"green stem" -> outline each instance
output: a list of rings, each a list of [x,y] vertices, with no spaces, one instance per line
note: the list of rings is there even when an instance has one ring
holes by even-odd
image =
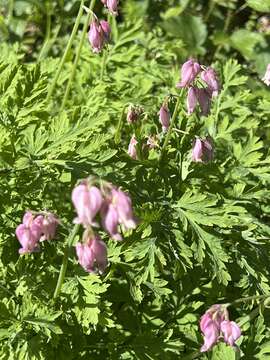
[[[79,26],[81,18],[83,14],[83,10],[84,0],[81,0],[80,8],[69,40],[64,53],[62,57],[58,68],[48,92],[46,100],[48,102],[50,99],[53,93],[57,83],[59,77],[62,70],[67,57],[75,38],[75,36]]]
[[[121,116],[120,116],[117,127],[114,138],[115,144],[118,145],[120,143],[121,139],[121,131],[124,123],[125,113],[126,105],[125,105],[122,110]]]
[[[101,68],[100,77],[100,81],[103,81],[103,77],[105,72],[106,66],[107,55],[107,51],[105,48],[103,51],[102,65]]]
[[[174,126],[175,121],[177,116],[178,110],[181,101],[183,90],[182,88],[180,95],[177,99],[176,105],[175,106],[173,114],[168,131],[166,135],[165,140],[162,147],[160,156],[159,161],[161,161],[164,155],[166,148],[171,137]]]
[[[264,300],[261,301],[258,307],[257,307],[248,315],[244,317],[239,321],[237,322],[239,326],[243,326],[246,323],[251,321],[256,317],[258,316],[260,312],[260,307],[262,312],[267,304],[268,305],[269,305],[269,301],[270,299],[267,299],[269,300],[264,303]]]
[[[75,224],[67,240],[67,244],[64,251],[63,261],[61,267],[59,274],[57,284],[54,293],[53,297],[54,299],[57,298],[61,291],[62,286],[64,281],[67,268],[69,254],[71,245],[72,245],[76,235],[77,235],[80,226],[79,224]]]
[[[45,37],[44,42],[41,49],[39,54],[38,61],[40,61],[43,57],[43,55],[48,45],[50,39],[51,33],[51,10],[50,4],[52,7],[52,4],[46,3],[46,33]]]
[[[90,10],[87,14],[86,18],[82,32],[81,37],[77,51],[74,63],[73,64],[70,77],[67,85],[63,101],[59,112],[63,111],[64,108],[70,92],[71,86],[72,83],[75,75],[76,70],[79,60],[83,44],[85,40],[85,36],[89,25],[90,19],[93,15],[93,9],[95,5],[96,0],[91,0],[89,7],[89,11]]]
[[[266,295],[258,295],[246,297],[240,298],[234,301],[227,306],[231,306],[231,305],[243,302],[255,300],[263,300],[269,298],[270,298],[270,294]]]

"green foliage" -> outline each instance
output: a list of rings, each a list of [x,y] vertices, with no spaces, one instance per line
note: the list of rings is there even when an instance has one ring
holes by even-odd
[[[257,31],[258,11],[267,11],[267,2],[246,1],[246,11],[234,1],[126,1],[121,4],[120,16],[112,19],[112,40],[106,56],[93,54],[86,38],[65,109],[60,110],[81,33],[77,34],[51,98],[46,99],[78,9],[79,1],[16,1],[5,2],[0,20],[1,38],[0,53],[0,206],[0,360],[154,359],[263,359],[269,358],[269,308],[261,303],[238,303],[231,309],[231,318],[242,324],[243,336],[238,342],[240,349],[237,353],[222,342],[207,354],[198,354],[202,341],[198,324],[201,315],[211,304],[231,302],[241,297],[269,293],[270,213],[269,126],[270,94],[260,80],[268,61],[269,35]],[[53,298],[67,238],[71,230],[74,216],[70,195],[75,183],[91,174],[129,190],[139,222],[136,230],[124,233],[124,242],[114,242],[104,233],[100,233],[108,246],[109,267],[103,275],[87,274],[79,267],[73,248],[68,259],[66,276],[59,297]],[[219,96],[212,99],[210,116],[202,117],[197,113],[188,116],[186,110],[186,93],[182,96],[172,136],[161,161],[160,152],[164,140],[157,114],[165,97],[173,113],[180,64],[190,55],[200,57],[200,63],[214,66],[222,85]],[[18,256],[19,245],[14,233],[26,209],[53,211],[62,219],[56,240],[42,243],[40,253]],[[191,150],[194,137],[209,135],[213,138],[215,149],[214,161],[208,164],[191,162]],[[158,147],[147,152],[143,146],[139,160],[132,160],[127,154],[128,143],[134,132],[142,145],[150,134],[157,137]],[[129,103],[144,107],[138,124],[130,125],[125,121]],[[106,16],[102,7],[97,1],[96,11],[99,16]],[[73,243],[81,238],[81,232]]]

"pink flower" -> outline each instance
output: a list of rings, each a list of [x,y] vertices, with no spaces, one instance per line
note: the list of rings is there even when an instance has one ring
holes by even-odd
[[[101,20],[100,22],[100,26],[103,33],[104,39],[107,43],[110,39],[111,31],[111,28],[108,22],[104,20]]]
[[[138,140],[137,142],[135,135],[133,135],[130,141],[128,148],[128,152],[129,156],[135,160],[137,159],[137,154],[136,145],[138,144]]]
[[[268,63],[266,72],[263,78],[262,79],[263,82],[268,86],[270,86],[270,63],[269,65]]]
[[[209,67],[201,73],[201,77],[202,79],[208,86],[209,91],[211,91],[213,97],[217,96],[220,89],[220,85],[218,80],[217,77],[216,73],[214,69],[210,67]]]
[[[200,350],[201,352],[205,352],[212,348],[217,342],[219,338],[219,332],[220,334],[219,328],[219,324],[214,320],[212,318],[211,314],[206,312],[202,317],[200,321],[200,328],[204,336],[204,343]]]
[[[213,150],[214,152],[212,141],[210,137],[207,138],[203,140],[199,138],[196,138],[196,139],[193,146],[192,153],[192,161],[197,162],[203,162],[205,163],[211,161],[213,158]]]
[[[86,182],[84,182],[74,188],[72,192],[72,201],[76,210],[78,216],[74,221],[86,227],[95,225],[94,220],[95,217],[99,211],[103,203],[103,199],[100,191],[97,187],[93,186],[89,186]]]
[[[136,222],[133,215],[132,204],[130,197],[124,192],[118,189],[113,189],[112,192],[112,203],[115,207],[117,211],[118,215],[119,223],[123,224],[124,225],[126,229],[134,229],[136,226]]]
[[[163,104],[160,109],[159,114],[159,120],[162,126],[163,133],[164,131],[165,133],[168,129],[170,125],[170,119],[171,117],[167,104]]]
[[[94,53],[100,53],[104,45],[104,40],[103,31],[99,23],[95,20],[90,24],[90,29],[88,35],[89,41],[92,47]]]
[[[191,59],[189,60],[183,64],[181,71],[181,81],[175,86],[179,88],[180,88],[189,86],[195,79],[201,70],[201,67],[199,63],[195,62],[195,60],[193,59]]]
[[[207,116],[208,115],[210,111],[211,99],[212,95],[212,91],[208,89],[200,88],[196,88],[196,93],[197,99],[201,109],[201,115]]]
[[[108,10],[112,13],[110,14],[117,15],[118,13],[118,9],[117,11],[118,4],[118,0],[107,0],[107,5],[106,3]]]
[[[42,233],[43,235],[41,236],[40,241],[49,240],[53,239],[55,236],[57,227],[59,223],[59,221],[55,215],[51,213],[48,213],[43,216],[42,227]]]
[[[29,253],[39,251],[39,242],[42,232],[42,228],[43,216],[37,216],[35,219],[31,212],[26,212],[23,218],[23,223],[19,225],[16,229],[16,235],[22,247],[19,251],[20,254]]]
[[[119,221],[117,209],[115,207],[112,203],[108,203],[102,207],[101,213],[102,221],[102,225],[103,227],[114,240],[118,240],[118,241],[122,240],[122,237],[118,231],[118,227]]]
[[[188,91],[187,99],[187,103],[188,115],[191,115],[194,111],[197,104],[197,96],[196,89],[194,87],[190,87]]]
[[[220,328],[224,337],[224,341],[229,345],[233,347],[234,345],[235,347],[235,342],[241,335],[241,331],[240,327],[233,321],[225,320],[221,323]]]
[[[107,265],[107,251],[106,244],[102,241],[98,235],[94,235],[90,236],[86,234],[87,240],[85,243],[77,243],[76,247],[76,251],[78,259],[80,264],[84,269],[85,271],[90,272],[96,272],[96,270],[103,273]]]

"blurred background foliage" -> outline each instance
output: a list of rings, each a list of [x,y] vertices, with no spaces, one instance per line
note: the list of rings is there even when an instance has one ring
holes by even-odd
[[[269,44],[270,34],[270,6],[270,0],[183,0],[128,0],[121,3],[121,12],[116,21],[121,23],[124,19],[134,23],[140,19],[142,20],[145,33],[152,31],[161,41],[165,41],[172,46],[179,60],[182,61],[189,56],[203,57],[209,64],[215,59],[221,60],[229,56],[236,58],[241,62],[248,61],[250,72],[261,76],[270,60]],[[31,61],[43,58],[48,55],[56,56],[61,53],[71,32],[74,21],[80,4],[79,0],[0,0],[0,39],[20,44],[20,50],[24,55],[24,61]],[[103,5],[98,1],[95,8],[98,15],[102,12]]]

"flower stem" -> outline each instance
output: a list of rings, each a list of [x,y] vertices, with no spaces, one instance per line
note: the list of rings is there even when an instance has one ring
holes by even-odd
[[[61,291],[62,286],[64,281],[67,268],[69,253],[70,253],[70,249],[74,240],[74,239],[78,232],[80,226],[79,224],[75,224],[67,240],[67,243],[64,252],[63,260],[62,263],[58,278],[57,284],[55,289],[53,297],[54,299],[57,298]]]
[[[75,75],[76,70],[79,60],[83,44],[85,40],[85,37],[90,20],[90,19],[93,15],[93,9],[95,5],[96,0],[91,0],[89,7],[89,11],[90,10],[87,14],[83,28],[82,32],[81,37],[74,62],[72,68],[68,83],[66,89],[63,101],[60,109],[60,113],[64,108],[70,92],[71,86],[72,83]]]
[[[72,32],[65,50],[56,73],[54,77],[51,85],[48,92],[46,100],[48,102],[50,99],[53,93],[57,83],[59,77],[62,70],[67,57],[75,38],[75,36],[79,26],[81,18],[83,14],[83,10],[84,0],[81,0],[80,8],[74,25]]]
[[[124,123],[125,113],[126,105],[125,105],[122,110],[121,115],[119,119],[117,127],[114,138],[115,144],[118,145],[120,143],[121,139],[121,131]]]
[[[258,295],[246,297],[240,298],[226,305],[229,306],[230,306],[238,303],[250,301],[255,300],[263,300],[269,298],[270,298],[270,294],[266,295]]]
[[[167,134],[165,138],[165,140],[162,147],[160,156],[159,161],[161,161],[163,157],[167,146],[172,134],[172,129],[173,131],[175,121],[177,116],[178,110],[181,101],[183,90],[182,88],[181,91],[180,95],[177,99],[177,101],[174,110],[172,118],[170,124]]]

